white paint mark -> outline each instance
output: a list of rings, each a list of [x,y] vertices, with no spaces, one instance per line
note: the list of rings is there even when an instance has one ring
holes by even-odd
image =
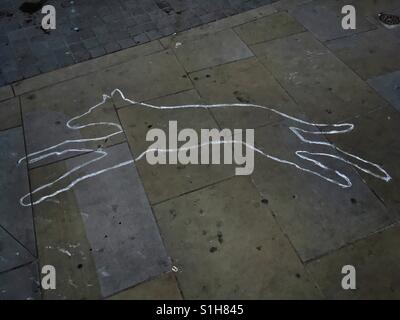
[[[58,248],[58,252],[59,251],[71,257],[72,256],[70,252],[67,250],[62,248]]]
[[[179,48],[182,44],[181,42],[176,42],[175,47],[175,48]]]
[[[74,283],[72,279],[69,279],[69,284],[75,288],[78,288],[78,286]]]
[[[329,124],[308,122],[289,115],[270,107],[253,104],[236,103],[232,104],[212,104],[208,105],[196,104],[192,105],[158,106],[136,101],[126,98],[119,89],[114,89],[110,95],[103,94],[101,102],[91,107],[83,114],[71,118],[66,124],[69,129],[76,130],[96,126],[106,126],[116,128],[115,132],[99,137],[68,140],[38,151],[29,154],[19,160],[18,164],[25,160],[31,164],[55,155],[59,156],[68,153],[80,153],[90,152],[99,156],[81,164],[63,174],[53,181],[39,187],[19,199],[22,206],[35,205],[69,190],[82,181],[92,178],[103,173],[129,165],[140,160],[149,152],[172,152],[183,151],[201,147],[212,144],[237,143],[252,149],[265,158],[294,167],[299,170],[315,175],[324,180],[344,188],[348,188],[352,186],[350,179],[344,174],[327,166],[312,157],[328,157],[344,162],[360,170],[365,173],[387,182],[391,180],[391,176],[379,165],[347,152],[331,143],[322,141],[316,141],[305,138],[302,134],[311,135],[329,135],[350,133],[354,128],[354,124],[349,123]],[[331,148],[338,153],[357,161],[364,165],[373,167],[378,173],[373,172],[356,163],[335,154],[300,150],[295,151],[296,156],[317,166],[324,172],[328,171],[335,174],[337,178],[333,179],[321,173],[308,169],[288,160],[283,159],[268,154],[256,147],[241,141],[232,140],[214,141],[185,148],[175,149],[147,149],[134,159],[125,161],[112,166],[77,178],[65,187],[43,196],[37,200],[26,203],[25,199],[51,186],[75,172],[107,156],[107,151],[100,149],[72,148],[61,151],[53,151],[55,149],[68,144],[82,143],[93,141],[105,141],[111,137],[122,133],[123,129],[119,124],[108,122],[95,122],[82,125],[73,125],[72,123],[88,115],[96,109],[101,107],[117,93],[132,106],[140,106],[154,109],[163,110],[200,108],[207,109],[217,108],[242,107],[254,108],[269,111],[302,125],[313,127],[316,130],[307,130],[296,127],[289,127],[290,131],[298,137],[303,143],[324,146]]]

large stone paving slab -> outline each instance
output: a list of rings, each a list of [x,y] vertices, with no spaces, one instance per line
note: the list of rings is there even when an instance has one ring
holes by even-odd
[[[400,267],[400,259],[398,247],[400,231],[398,226],[395,226],[369,237],[319,259],[307,264],[307,268],[310,272],[312,276],[317,282],[319,287],[328,299],[399,299],[400,295],[400,279],[398,271]],[[356,271],[356,290],[343,290],[341,286],[342,280],[344,276],[341,272],[344,265],[351,265],[355,267]]]
[[[70,129],[66,125],[68,120],[86,112],[93,106],[101,102],[104,91],[102,84],[102,79],[95,74],[89,75],[60,83],[40,90],[25,94],[21,98],[21,104],[27,150],[28,154],[59,144],[66,140],[72,140],[102,137],[118,131],[118,128],[101,125],[97,125],[75,130]],[[72,127],[97,122],[110,122],[120,124],[112,102],[108,100],[105,104],[91,113],[71,123]],[[67,149],[74,149],[83,148],[96,149],[100,146],[109,146],[124,140],[124,136],[120,134],[105,140],[74,143],[69,143],[52,150],[60,152]],[[32,167],[49,163],[77,155],[80,152],[69,152],[57,156],[52,156],[31,164]]]
[[[211,104],[228,103],[248,103],[271,107],[301,118],[305,116],[302,111],[293,101],[268,70],[255,58],[250,58],[194,73],[190,75],[194,83],[196,88],[207,103]],[[282,118],[274,113],[255,108],[243,107],[226,107],[210,110],[221,128],[231,128],[229,129],[241,128],[245,129],[254,128],[269,123],[280,121]]]
[[[134,287],[110,297],[111,300],[180,300],[182,299],[175,276],[171,271],[147,282],[142,283]]]
[[[14,96],[11,86],[2,86],[4,87],[0,87],[0,101],[2,101],[10,98]]]
[[[261,202],[261,198],[248,177],[236,177],[229,180],[160,204],[154,207],[163,238],[174,262],[178,269],[176,276],[185,299],[218,299],[315,298],[320,297],[318,290],[309,278],[295,252],[275,221],[267,207]]]
[[[262,42],[279,38],[293,34],[305,31],[304,27],[300,24],[292,17],[288,14],[284,12],[279,12],[281,13],[274,14],[239,26],[234,28],[234,30],[238,35],[246,44],[250,45]]]
[[[169,45],[174,51],[187,72],[191,72],[213,66],[253,56],[252,52],[248,48],[232,30],[228,29],[219,32],[206,35],[196,39],[181,42],[177,41],[172,41]]]
[[[371,160],[379,164],[388,172],[392,179],[389,183],[384,183],[368,175],[361,175],[368,185],[379,197],[385,204],[388,209],[396,211],[400,214],[400,198],[399,189],[400,169],[399,165],[400,161],[400,134],[399,126],[400,116],[397,110],[390,107],[381,109],[358,118],[352,121],[355,125],[355,129],[347,139],[345,136],[335,136],[330,138],[333,142],[339,146],[355,152],[363,157]]]
[[[0,200],[0,225],[3,227],[33,255],[36,255],[36,251],[32,211],[30,207],[24,207],[20,205],[19,201],[22,196],[29,193],[29,183],[27,169],[25,162],[18,165],[18,160],[25,155],[24,141],[22,128],[19,127],[0,132],[0,161],[1,165],[0,176],[0,189],[2,193]]]
[[[391,103],[393,107],[400,111],[400,70],[380,76],[369,79],[368,82],[379,94]]]
[[[40,282],[37,263],[33,263],[11,271],[0,274],[0,300],[36,300],[41,299],[40,290]]]
[[[34,205],[35,222],[38,254],[40,265],[52,265],[56,268],[57,276],[57,285],[56,290],[43,290],[43,299],[97,299],[101,297],[100,285],[92,255],[93,249],[87,238],[83,220],[86,217],[84,211],[79,208],[74,192],[67,192],[59,194],[56,198],[49,199],[35,206]],[[30,171],[32,190],[59,177],[68,170],[64,160],[56,163],[37,168]],[[63,186],[72,182],[72,178],[63,180]],[[40,199],[35,195],[34,200]]]
[[[296,102],[302,107],[306,114],[312,121],[329,123],[344,120],[376,109],[388,103],[380,97],[350,69],[338,59],[309,33],[302,33],[296,35],[256,45],[252,47],[261,62],[267,67]]]
[[[386,227],[395,221],[396,215],[385,207],[381,202],[362,180],[354,168],[334,159],[321,156],[310,156],[321,163],[346,175],[352,183],[351,188],[344,188],[322,179],[318,176],[299,170],[295,167],[256,155],[254,172],[252,178],[256,187],[268,202],[268,206],[277,218],[278,222],[288,237],[303,261],[313,259]],[[256,146],[268,154],[277,157],[282,160],[290,161],[306,169],[314,171],[338,182],[345,183],[333,171],[323,170],[312,163],[301,159],[295,155],[295,151],[300,150],[323,153],[336,154],[332,148],[302,143],[288,128],[293,125],[307,130],[315,130],[316,128],[304,127],[292,122],[285,121],[257,129],[255,141]],[[352,139],[352,133],[340,135],[343,140]],[[373,162],[379,162],[379,158],[371,156],[366,159]],[[317,141],[327,141],[320,137],[306,136]],[[358,153],[348,146],[345,151]],[[383,186],[385,182],[378,179],[377,183]]]
[[[382,28],[359,34],[346,38],[334,40],[327,43],[327,47],[338,57],[364,79],[368,79],[377,76],[396,71],[400,69],[400,59],[398,59],[398,53],[400,49],[400,39],[391,34]]]
[[[141,101],[153,99],[186,90],[191,89],[192,85],[184,70],[178,62],[175,56],[171,50],[166,50],[161,52],[136,59],[132,61],[109,68],[99,73],[99,77],[102,78],[105,84],[105,92],[109,94],[116,88],[122,90],[126,97],[135,101]],[[117,95],[114,100],[117,108],[128,104],[124,101]]]
[[[144,157],[137,164],[145,189],[151,203],[156,203],[205,186],[227,178],[234,174],[234,168],[230,165],[199,165],[193,164],[185,165],[179,164],[150,165]],[[177,121],[178,131],[187,128],[192,128],[199,134],[201,129],[218,129],[218,125],[213,119],[208,110],[203,108],[195,109],[163,110],[158,110],[135,106],[129,106],[118,110],[130,147],[135,156],[138,156],[154,143],[151,141],[146,141],[146,136],[148,131],[153,128],[158,128],[164,130],[168,135],[169,129],[169,121]],[[154,100],[148,102],[154,105],[159,106],[198,104],[203,103],[195,90],[188,91]]]
[[[67,297],[82,297],[91,298],[101,296],[106,297],[170,270],[171,266],[162,243],[152,212],[135,168],[132,164],[102,174],[78,184],[73,189],[36,206],[35,213],[37,217],[39,256],[41,263],[57,264],[57,268],[61,268],[59,278],[62,283],[62,290],[57,288],[58,293]],[[74,178],[110,167],[132,159],[127,144],[121,144],[105,149],[109,153],[107,157],[75,174]],[[38,168],[32,171],[32,180],[36,185],[48,182],[55,175],[51,172],[57,172],[56,176],[64,169],[71,169],[93,158],[93,153],[66,160],[65,164],[57,163],[49,166]],[[53,186],[52,192],[69,183],[64,181]],[[57,208],[60,212],[57,217]],[[62,234],[59,230],[65,230]],[[38,194],[36,199],[42,195]]]
[[[293,8],[290,13],[320,40],[323,41],[344,37],[357,33],[367,31],[375,28],[375,26],[368,21],[364,16],[361,11],[358,11],[358,5],[355,6],[357,15],[356,20],[357,25],[355,30],[351,29],[345,31],[342,27],[342,19],[345,15],[342,15],[342,7],[346,5],[352,4],[351,1],[341,0],[316,0]]]
[[[19,105],[19,99],[17,98],[13,98],[2,102],[0,102],[0,115],[1,113],[0,122],[0,130],[3,130],[19,126],[21,125],[21,115]]]

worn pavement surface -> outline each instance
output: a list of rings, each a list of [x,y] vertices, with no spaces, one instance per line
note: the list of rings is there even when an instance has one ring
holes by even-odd
[[[400,5],[397,0],[309,1],[282,0],[186,31],[154,28],[161,35],[152,40],[146,30],[146,43],[105,55],[107,42],[103,43],[101,57],[90,60],[90,48],[82,49],[88,60],[74,65],[75,57],[66,64],[70,66],[0,87],[0,299],[263,299],[267,298],[314,299],[400,298],[400,254],[398,248],[400,237],[400,126],[400,45],[399,30],[386,30],[376,20],[376,14],[383,11],[398,12]],[[273,106],[280,111],[305,120],[322,123],[350,122],[355,124],[355,131],[341,135],[321,135],[321,140],[333,142],[341,148],[383,166],[394,179],[384,182],[343,163],[333,163],[336,169],[344,172],[353,182],[352,188],[344,189],[305,172],[256,156],[254,173],[250,176],[236,176],[232,165],[151,165],[143,160],[82,181],[70,190],[31,207],[20,206],[20,197],[95,156],[92,152],[62,153],[28,165],[24,161],[17,165],[18,158],[68,139],[81,139],[109,134],[109,129],[97,126],[76,130],[66,129],[65,122],[98,103],[115,88],[121,89],[128,98],[157,105],[178,105],[202,103],[251,103]],[[289,121],[262,110],[234,109],[158,110],[129,105],[117,96],[91,115],[84,123],[103,121],[119,123],[124,133],[99,142],[82,142],[80,147],[107,150],[108,157],[35,194],[33,200],[64,187],[78,177],[136,157],[150,145],[144,138],[150,128],[168,128],[168,120],[178,120],[178,128],[255,128],[255,143],[270,153],[305,165],[293,155],[294,150],[325,151],[303,144],[288,131]],[[350,2],[356,5],[359,27],[352,32],[340,29],[340,8]],[[40,287],[40,271],[43,265],[54,265],[57,271],[57,289],[44,291]],[[357,290],[342,290],[343,265],[353,265],[357,271]],[[201,20],[199,1],[190,1],[193,14]],[[178,15],[180,1],[168,1],[173,9],[168,16]],[[78,49],[86,43],[80,34]],[[138,1],[117,1],[124,6]],[[155,5],[164,1],[141,1]],[[11,68],[1,59],[1,68]],[[112,22],[104,21],[102,26],[113,26]],[[47,71],[39,69],[30,75]]]

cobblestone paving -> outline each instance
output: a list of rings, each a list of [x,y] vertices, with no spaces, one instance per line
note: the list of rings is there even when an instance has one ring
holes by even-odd
[[[36,1],[41,5],[26,12],[22,6],[25,0],[0,0],[0,86],[90,59],[150,41],[168,35],[264,5],[276,1],[270,0],[117,0],[95,0],[77,1],[66,0]],[[56,30],[46,31],[41,28],[41,21],[44,16],[39,9],[46,4],[54,5],[56,9]]]

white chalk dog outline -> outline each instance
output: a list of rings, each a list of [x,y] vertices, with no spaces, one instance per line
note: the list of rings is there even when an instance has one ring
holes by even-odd
[[[72,130],[79,130],[88,127],[101,125],[114,127],[118,130],[113,133],[101,137],[67,140],[52,146],[29,154],[19,160],[18,164],[25,160],[30,164],[40,161],[51,156],[59,156],[68,153],[72,153],[76,152],[81,153],[92,152],[98,154],[99,156],[73,168],[52,181],[39,187],[20,198],[20,205],[25,206],[36,205],[61,193],[70,190],[78,183],[106,172],[128,165],[140,160],[149,152],[176,152],[180,150],[187,150],[201,147],[213,144],[223,144],[227,143],[234,144],[238,143],[252,149],[257,153],[269,159],[288,165],[293,166],[299,170],[313,174],[329,182],[337,185],[343,188],[348,188],[352,186],[350,179],[344,174],[325,165],[309,156],[320,156],[334,158],[350,165],[370,175],[387,182],[391,181],[391,176],[379,165],[366,160],[345,151],[331,143],[322,141],[314,141],[305,138],[302,134],[323,135],[343,134],[350,132],[354,129],[354,125],[350,123],[333,124],[311,123],[291,116],[270,107],[253,104],[242,103],[224,104],[202,104],[167,106],[158,106],[136,101],[126,98],[122,91],[118,89],[114,89],[110,95],[103,94],[103,98],[101,102],[91,107],[84,113],[74,117],[67,121],[66,126]],[[340,154],[343,154],[364,164],[369,165],[377,169],[381,174],[375,173],[337,155],[328,153],[311,152],[304,150],[298,150],[294,152],[299,158],[311,162],[320,168],[329,171],[334,172],[342,181],[335,180],[315,171],[305,168],[293,162],[276,157],[268,154],[254,146],[238,140],[227,140],[213,141],[184,148],[172,149],[147,149],[134,159],[128,160],[112,166],[80,177],[74,180],[65,187],[44,196],[33,202],[25,203],[24,201],[27,197],[31,197],[38,192],[51,186],[75,172],[107,156],[107,151],[100,149],[76,148],[66,149],[62,151],[52,151],[55,149],[67,144],[95,141],[104,141],[113,136],[123,133],[121,125],[111,122],[94,122],[82,125],[72,125],[73,122],[89,114],[96,109],[104,105],[109,100],[117,93],[122,97],[122,99],[132,105],[136,105],[150,108],[163,110],[197,108],[211,109],[212,108],[245,107],[264,109],[301,124],[315,127],[317,131],[310,131],[295,127],[288,127],[303,143],[322,145],[330,147]],[[336,130],[320,130],[325,127],[332,127]]]

